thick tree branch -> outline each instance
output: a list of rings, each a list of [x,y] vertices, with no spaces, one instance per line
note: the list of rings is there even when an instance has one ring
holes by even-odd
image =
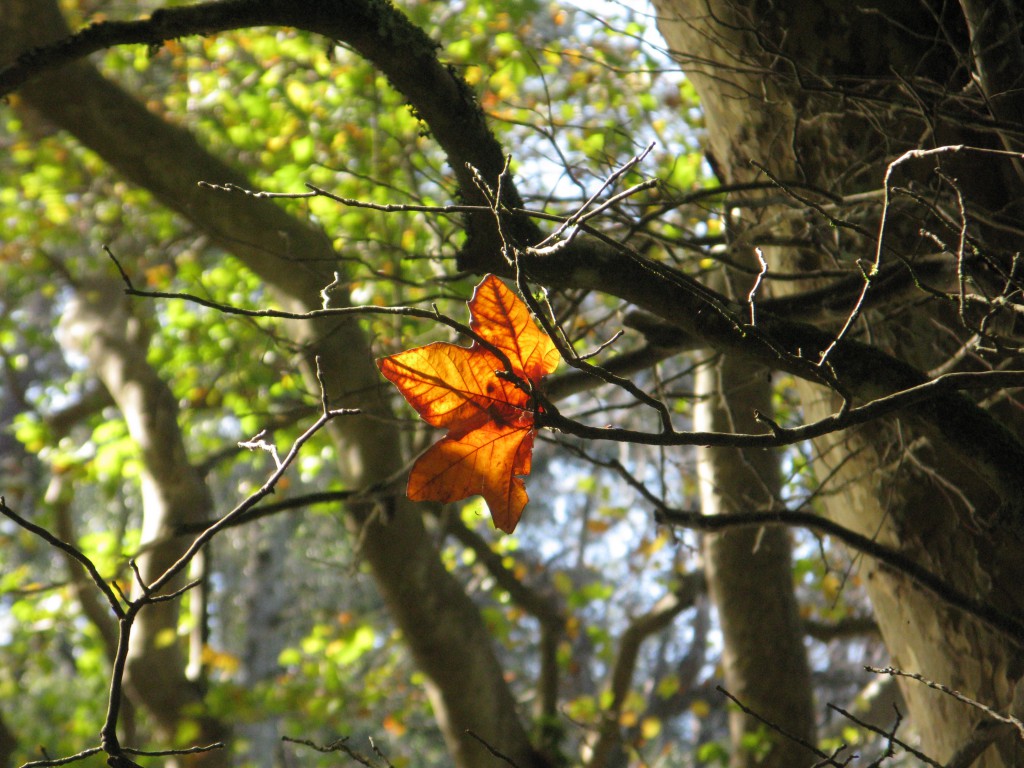
[[[796,427],[782,427],[765,418],[761,419],[769,431],[762,434],[751,434],[724,432],[668,432],[654,433],[614,427],[592,427],[564,417],[554,407],[536,416],[539,425],[584,438],[653,445],[701,445],[761,448],[781,447],[872,421],[908,409],[932,399],[940,399],[962,390],[1011,388],[1024,387],[1024,371],[950,372],[929,380],[917,373],[920,382],[812,423]],[[306,312],[242,308],[184,292],[167,292],[136,289],[130,283],[125,293],[140,297],[189,301],[224,313],[250,317],[296,320],[312,320],[325,317],[369,314],[402,315],[433,321],[447,326],[488,348],[492,346],[464,324],[437,311],[410,307],[394,307],[367,305],[323,309]],[[613,359],[611,368],[618,372],[627,373],[642,369],[671,355],[673,350],[659,345],[641,348]],[[593,375],[579,370],[554,378],[544,392],[550,400],[561,399],[593,387],[596,381]],[[856,345],[871,357],[877,355],[890,365],[900,366],[909,379],[914,370],[870,347]],[[983,418],[990,418],[983,411],[971,405]]]
[[[542,730],[557,716],[558,691],[561,674],[557,658],[558,645],[565,632],[567,617],[560,603],[555,597],[525,584],[504,564],[502,556],[493,550],[484,538],[466,526],[453,514],[446,519],[446,531],[475,553],[479,562],[487,569],[499,586],[507,591],[513,602],[536,619],[539,624],[539,657],[540,664],[537,686],[537,712]],[[542,744],[543,747],[557,745]]]
[[[684,335],[700,337],[719,351],[736,352],[760,361],[766,366],[838,388],[840,392],[866,402],[927,384],[927,377],[909,365],[869,345],[846,339],[832,350],[826,367],[816,365],[821,353],[833,343],[834,335],[811,325],[782,319],[765,312],[759,313],[757,327],[745,323],[743,306],[727,300],[683,273],[608,244],[579,238],[567,247],[523,252],[517,261],[531,279],[550,287],[588,289],[619,297],[681,329]],[[1020,532],[1024,529],[1024,459],[1024,447],[1009,430],[972,402],[956,393],[946,393],[912,404],[917,395],[909,395],[903,414],[950,446],[985,479],[1002,500],[1004,521]],[[1019,383],[1016,371],[1009,387]],[[849,410],[834,417],[846,418]]]

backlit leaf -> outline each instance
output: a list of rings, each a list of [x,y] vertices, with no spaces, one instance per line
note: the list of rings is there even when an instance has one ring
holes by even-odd
[[[449,429],[447,435],[421,455],[411,471],[407,493],[411,500],[453,502],[478,494],[486,500],[496,527],[510,533],[516,527],[528,498],[521,476],[529,474],[533,447],[535,407],[527,390],[556,368],[560,356],[551,339],[535,325],[525,304],[497,278],[490,274],[480,283],[469,303],[472,330],[507,357],[511,370],[487,347],[475,341],[469,348],[440,342],[401,352],[377,361],[380,369],[428,424]],[[519,383],[508,380],[509,372]]]

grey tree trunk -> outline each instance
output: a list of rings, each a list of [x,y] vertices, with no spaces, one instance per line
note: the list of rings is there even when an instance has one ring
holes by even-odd
[[[747,707],[785,732],[813,744],[815,725],[811,681],[793,583],[789,531],[779,526],[738,528],[704,537],[705,566],[709,588],[718,612],[724,642],[723,659],[726,689]],[[738,514],[778,507],[780,496],[780,475],[777,452],[703,447],[698,449],[698,476],[702,512],[707,515]],[[695,430],[756,432],[754,412],[772,413],[770,371],[727,354],[705,360],[696,376]],[[731,764],[735,768],[782,768],[804,764],[812,754],[798,741],[766,728],[762,721],[736,708],[730,712]]]

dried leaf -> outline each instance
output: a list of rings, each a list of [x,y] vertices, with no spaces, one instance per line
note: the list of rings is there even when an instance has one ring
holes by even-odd
[[[507,372],[503,362],[488,348],[476,342],[468,348],[440,342],[398,353],[377,361],[382,374],[394,384],[422,418],[431,425],[448,429],[447,435],[418,458],[411,472],[407,492],[410,499],[453,502],[478,494],[484,496],[497,528],[512,533],[528,500],[522,477],[529,474],[533,447],[535,408],[527,391],[497,374]],[[559,354],[550,338],[534,323],[525,304],[495,276],[489,275],[479,284],[469,304],[472,330],[508,357],[512,376],[535,386],[558,365]]]

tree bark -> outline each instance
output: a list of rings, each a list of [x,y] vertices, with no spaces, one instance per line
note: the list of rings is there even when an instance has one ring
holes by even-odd
[[[778,525],[758,529],[745,527],[704,537],[705,566],[709,588],[716,606],[723,635],[723,663],[726,689],[763,720],[735,708],[730,712],[731,762],[732,768],[781,768],[803,764],[813,756],[801,742],[814,744],[815,720],[810,673],[803,641],[802,625],[794,592],[789,531]],[[777,451],[700,447],[698,451],[698,478],[702,512],[707,515],[736,514],[778,507],[781,493]],[[754,412],[772,413],[770,372],[729,354],[704,360],[695,377],[695,428],[699,430],[752,432],[756,427]]]
[[[926,143],[978,139],[955,124],[942,124],[942,104],[921,121],[892,84],[892,74],[922,90],[928,82],[948,88],[957,57],[942,58],[927,41],[953,39],[961,26],[936,4],[879,3],[875,13],[852,12],[839,3],[771,5],[731,0],[659,0],[660,29],[699,92],[706,115],[709,150],[721,175],[729,182],[749,181],[760,175],[752,160],[782,180],[797,179],[841,195],[881,188],[886,164],[925,136]],[[955,435],[914,440],[906,422],[853,430],[816,441],[820,478],[834,471],[825,500],[831,518],[903,551],[970,594],[1019,616],[1023,607],[1018,586],[1022,580],[1019,531],[980,528],[972,510],[994,510],[1000,503],[949,450]],[[894,664],[946,684],[997,709],[1008,707],[1024,666],[1020,648],[917,588],[905,578],[866,560],[860,570]],[[926,753],[944,762],[969,740],[981,716],[979,711],[914,681],[904,681],[903,692]],[[947,359],[936,346],[927,310],[913,313],[901,331],[874,340],[925,371]],[[1006,174],[985,175],[985,163],[978,162],[969,175],[996,208],[1021,198],[1019,189],[1005,188]],[[820,250],[765,248],[771,266],[794,271],[821,268]],[[1020,743],[1007,736],[982,755],[978,764],[990,768],[1022,764]],[[838,409],[838,399],[807,383],[798,386],[806,416],[815,419]],[[869,237],[843,233],[844,258],[871,261],[876,253]],[[894,230],[889,243],[913,253],[906,237]],[[765,219],[786,211],[765,209]]]

